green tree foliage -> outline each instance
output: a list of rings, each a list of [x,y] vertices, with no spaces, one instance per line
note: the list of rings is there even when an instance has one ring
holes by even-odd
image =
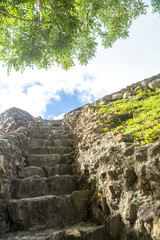
[[[153,10],[154,12],[158,12],[160,15],[160,0],[152,0],[152,4]]]
[[[129,29],[133,20],[137,18],[140,14],[145,14],[147,6],[145,4],[142,0],[13,0],[0,0],[0,59],[8,68],[8,73],[13,68],[17,71],[22,71],[27,67],[35,67],[47,69],[55,63],[62,66],[62,68],[67,69],[73,66],[74,62],[78,60],[81,65],[86,65],[91,58],[96,54],[97,38],[101,38],[102,44],[105,48],[111,47],[116,40],[122,38],[127,38],[129,34]],[[159,2],[160,1],[156,0],[152,2],[155,12]]]

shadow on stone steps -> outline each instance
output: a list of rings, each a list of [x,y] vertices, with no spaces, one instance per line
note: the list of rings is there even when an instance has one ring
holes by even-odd
[[[81,223],[81,225],[67,227],[63,229],[55,229],[49,228],[51,229],[45,229],[37,231],[29,231],[6,234],[1,238],[0,239],[7,240],[109,240],[109,238],[107,238],[106,226],[105,225],[97,226],[91,226],[91,224]]]

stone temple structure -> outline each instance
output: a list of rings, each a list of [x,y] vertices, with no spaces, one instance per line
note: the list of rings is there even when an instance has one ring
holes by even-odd
[[[93,103],[66,114],[63,120],[44,120],[40,118],[35,118],[28,113],[16,108],[10,109],[0,115],[0,239],[17,240],[120,240],[160,240],[160,141],[142,146],[134,142],[132,135],[120,133],[116,134],[110,133],[104,135],[100,134],[100,127],[97,122],[99,116],[95,110],[97,106]],[[98,103],[102,104],[119,99],[132,97],[140,90],[155,89],[160,87],[160,75],[157,75],[102,98]]]

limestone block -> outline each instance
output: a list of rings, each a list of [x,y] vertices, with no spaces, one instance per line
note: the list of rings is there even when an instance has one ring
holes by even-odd
[[[122,229],[122,223],[120,214],[118,214],[120,213],[116,214],[113,216],[112,217],[110,221],[110,235],[112,240],[116,240],[119,239],[120,233]]]
[[[124,92],[123,97],[123,99],[125,99],[131,96],[131,92],[127,90],[128,91]]]
[[[87,205],[89,199],[91,195],[91,191],[89,190],[82,190],[80,191],[76,191],[72,192],[72,199],[74,203],[74,204],[79,210],[82,206],[82,208],[86,205]]]
[[[77,177],[73,175],[62,175],[60,176],[58,175],[47,178],[40,177],[37,175],[34,176],[21,179],[14,179],[12,180],[11,189],[12,197],[17,199],[22,198],[30,197],[34,197],[46,195],[58,195],[69,194],[73,191],[79,188],[78,187]]]
[[[112,95],[107,95],[101,100],[110,101],[112,100]]]
[[[112,95],[112,100],[116,100],[124,98],[123,97],[122,93],[116,93]]]
[[[138,91],[142,90],[142,89],[141,85],[139,85],[135,88],[134,89],[132,92],[133,95],[137,94]]]
[[[107,103],[107,101],[106,100],[102,100],[100,103],[100,105],[106,105]]]
[[[132,144],[132,145],[125,148],[124,153],[125,156],[130,156],[134,153],[135,145],[136,144]]]
[[[148,83],[146,81],[142,81],[144,82],[141,82],[142,89],[145,91],[149,90],[148,89]]]
[[[70,225],[76,222],[77,221],[82,221],[84,216],[83,214],[84,210],[86,214],[87,209],[79,209],[75,214],[75,210],[72,203],[71,198],[70,196],[61,196],[59,197],[52,195],[48,196],[47,196],[32,198],[25,198],[18,200],[10,200],[9,203],[8,208],[9,216],[12,221],[14,230],[18,230],[27,229],[30,227],[32,227],[40,225],[56,227],[61,227],[65,225]]]
[[[151,158],[156,156],[160,154],[160,142],[159,142],[155,144],[149,149],[149,153],[148,154],[150,158],[151,156]]]
[[[147,85],[152,89],[159,88],[160,88],[160,78],[159,78],[155,80],[154,80]]]
[[[25,178],[29,177],[33,175],[37,175],[43,177],[45,176],[43,169],[39,167],[31,166],[29,167],[22,167],[18,172],[19,179],[20,178]]]
[[[66,164],[57,164],[56,166],[52,167],[45,167],[45,171],[47,174],[47,176],[62,175],[71,174],[72,172],[71,166]]]
[[[33,176],[31,177],[25,178],[21,180],[22,179],[13,179],[11,185],[11,190],[12,198],[17,198],[15,199],[21,198],[32,197],[45,195],[49,191],[45,179],[42,179],[38,176]]]
[[[147,159],[147,150],[148,148],[144,146],[145,147],[141,146],[143,147],[136,147],[135,150],[135,155],[134,156],[136,161],[141,162],[148,160]]]

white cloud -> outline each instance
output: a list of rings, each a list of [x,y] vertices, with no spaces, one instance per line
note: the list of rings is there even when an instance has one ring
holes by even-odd
[[[34,116],[43,115],[46,109],[46,105],[49,103],[51,98],[56,100],[60,99],[57,93],[56,95],[56,91],[51,92],[45,85],[35,85],[33,80],[33,85],[30,85],[27,89],[25,88],[28,84],[31,81],[27,82],[26,81],[26,86],[23,81],[12,79],[10,79],[5,83],[9,85],[8,86],[7,88],[0,88],[0,104],[1,104],[0,108],[0,112],[2,112],[9,108],[13,107],[14,106],[20,108],[29,112]]]
[[[59,93],[62,91],[68,94],[73,94],[75,91],[79,93],[79,97],[82,103],[92,101],[112,92],[116,91],[133,83],[159,73],[160,43],[160,36],[159,32],[160,26],[159,16],[153,15],[149,15],[147,16],[143,16],[133,23],[129,39],[117,42],[112,49],[105,50],[101,47],[99,47],[96,57],[85,67],[77,66],[68,71],[64,71],[57,67],[54,67],[47,71],[41,70],[33,70],[27,69],[23,74],[12,72],[10,76],[7,76],[5,69],[1,68],[0,73],[0,112],[2,112],[9,108],[14,106],[27,111],[34,116],[39,116],[40,114],[43,118],[47,106],[54,98],[54,101],[60,101]]]
[[[50,120],[60,120],[64,118],[65,113],[63,113],[57,116],[51,115],[48,116],[49,121]]]

